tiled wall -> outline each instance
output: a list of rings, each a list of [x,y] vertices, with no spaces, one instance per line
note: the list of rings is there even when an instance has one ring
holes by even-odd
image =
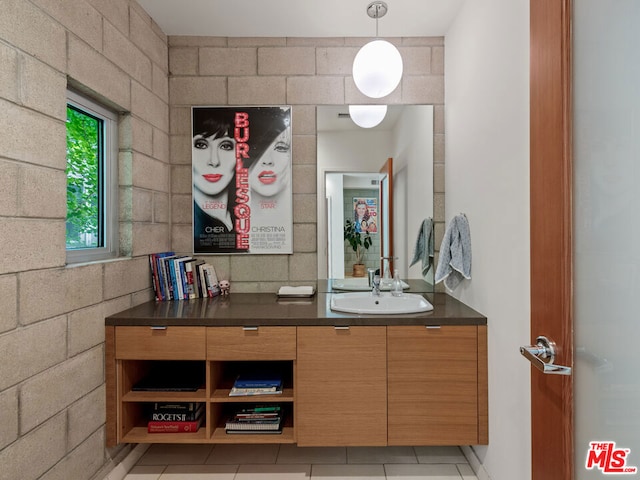
[[[190,106],[198,105],[293,105],[293,184],[294,208],[294,255],[213,256],[210,260],[223,277],[230,277],[233,292],[274,292],[283,284],[315,284],[317,277],[316,235],[325,233],[316,231],[317,193],[315,111],[317,105],[375,103],[358,92],[351,77],[351,67],[358,49],[370,39],[360,38],[256,38],[188,37],[169,37],[172,212],[172,249],[185,253],[191,251],[191,159]],[[435,200],[436,242],[443,237],[444,212],[444,39],[439,37],[388,39],[398,46],[404,60],[404,72],[401,84],[392,94],[376,103],[401,104],[433,104],[435,108]]]
[[[2,0],[0,7],[0,438],[0,479],[86,480],[112,468],[113,459],[128,449],[104,450],[105,393],[104,386],[104,316],[151,299],[147,253],[170,248],[170,193],[168,81],[168,48],[166,36],[141,8],[128,0]],[[122,260],[70,267],[65,266],[66,165],[65,120],[67,80],[124,114],[120,121],[120,219]]]

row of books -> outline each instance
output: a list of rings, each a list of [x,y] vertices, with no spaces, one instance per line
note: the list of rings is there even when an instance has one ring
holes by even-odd
[[[149,255],[149,261],[153,286],[156,300],[160,301],[173,300],[186,300],[196,298],[214,297],[221,294],[214,266],[191,256],[177,255],[173,252],[162,252]]]
[[[147,429],[148,433],[190,433],[197,432],[204,422],[205,403],[201,402],[156,402],[151,405]],[[282,407],[278,404],[258,404],[243,406],[230,415],[225,423],[225,433],[230,434],[277,434],[282,433],[283,417]]]
[[[271,395],[282,393],[282,378],[277,375],[239,375],[236,379],[230,391],[229,396]]]
[[[154,402],[151,406],[147,428],[148,433],[182,433],[197,432],[203,422],[204,418],[205,404],[202,402]]]
[[[225,425],[225,432],[228,434],[278,434],[282,433],[283,415],[280,405],[276,404],[269,405],[265,404],[261,405],[248,406],[238,409],[227,421]]]

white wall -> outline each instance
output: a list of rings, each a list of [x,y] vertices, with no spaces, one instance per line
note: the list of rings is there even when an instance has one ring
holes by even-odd
[[[446,217],[448,222],[458,212],[465,212],[470,223],[473,257],[471,281],[465,281],[453,295],[488,317],[489,369],[489,446],[473,447],[491,480],[527,480],[530,476],[530,364],[520,356],[518,346],[528,343],[530,309],[529,288],[529,0],[473,0],[466,3],[445,37],[445,121],[446,143],[445,163]]]
[[[394,255],[399,259],[393,266],[399,269],[401,278],[422,279],[420,261],[412,267],[408,266],[413,256],[417,234],[423,221],[427,217],[433,218],[434,207],[433,202],[433,135],[420,135],[415,132],[433,132],[433,105],[406,106],[393,131],[394,151],[393,157],[394,183]],[[429,271],[428,279],[433,279],[433,272]]]

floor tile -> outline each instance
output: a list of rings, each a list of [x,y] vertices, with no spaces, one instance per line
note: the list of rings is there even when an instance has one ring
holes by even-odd
[[[418,464],[414,465],[406,464],[393,464],[389,465],[385,465],[386,480],[423,480],[427,478],[430,480],[462,480],[458,470],[454,464]]]
[[[279,449],[279,445],[275,444],[240,445],[222,444],[214,447],[209,456],[205,462],[207,464],[275,464],[277,459]]]
[[[428,447],[414,447],[418,459],[418,463],[468,463],[460,448],[456,446],[430,446]]]
[[[463,480],[477,480],[477,478],[471,467],[467,464],[466,463],[464,464],[457,464],[457,467],[461,475]]]
[[[237,465],[169,465],[158,480],[233,480],[236,474],[238,467]]]
[[[128,474],[124,478],[124,480],[158,480],[163,471],[165,470],[166,466],[162,465],[155,465],[151,466],[134,466]]]
[[[299,447],[295,445],[281,445],[278,455],[277,464],[346,464],[346,447]]]
[[[413,447],[408,447],[393,446],[389,447],[347,447],[347,463],[352,464],[369,464],[414,463],[418,463],[417,457]]]
[[[270,465],[241,465],[236,475],[235,480],[310,480],[311,465]]]
[[[384,480],[385,476],[384,465],[377,465],[351,464],[349,465],[312,465],[311,470],[311,480]]]
[[[138,461],[137,465],[190,465],[203,464],[209,455],[213,447],[212,445],[190,444],[153,444]]]

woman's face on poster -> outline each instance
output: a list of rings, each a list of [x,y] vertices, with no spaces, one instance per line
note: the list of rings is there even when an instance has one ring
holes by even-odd
[[[249,185],[253,191],[263,196],[268,197],[275,195],[284,189],[289,180],[290,152],[291,145],[289,132],[286,130],[276,138],[252,167],[249,176]]]
[[[206,137],[202,135],[197,135],[193,137],[192,151],[192,159],[193,181],[194,187],[205,194],[213,196],[219,195],[229,184],[233,178],[235,167],[235,142],[232,138],[227,136],[215,138],[213,135]]]
[[[358,217],[360,218],[364,217],[367,212],[367,207],[366,205],[362,203],[358,203],[356,206],[356,212]]]

